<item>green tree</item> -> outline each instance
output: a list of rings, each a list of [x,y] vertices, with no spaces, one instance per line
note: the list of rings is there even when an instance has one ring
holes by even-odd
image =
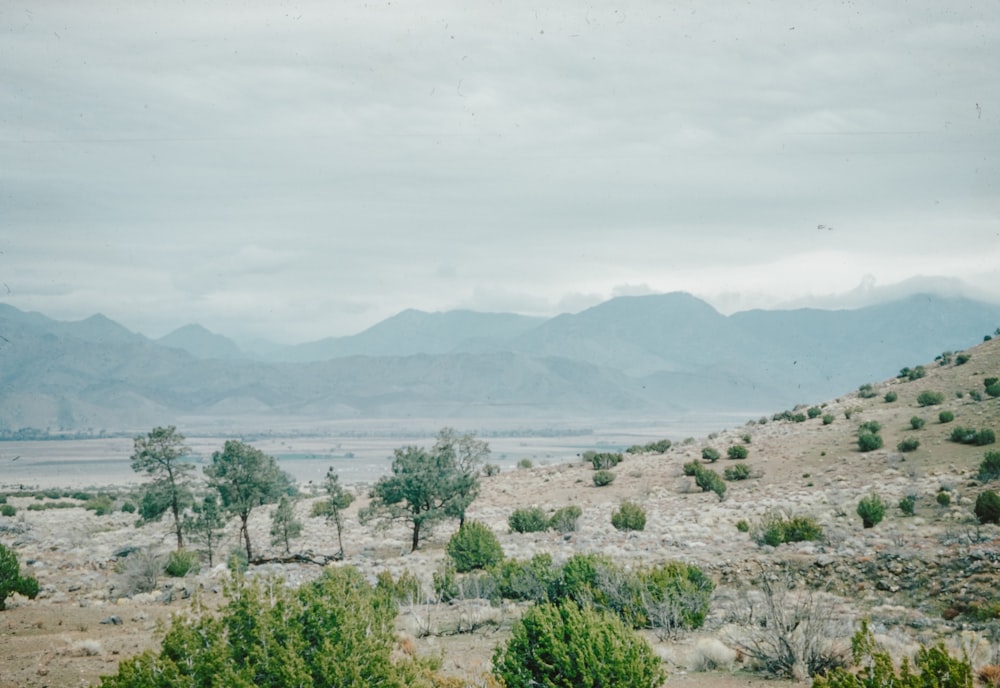
[[[454,428],[446,427],[440,430],[432,451],[445,457],[452,462],[459,478],[457,485],[458,492],[448,505],[448,516],[458,517],[460,527],[464,525],[466,510],[478,495],[480,487],[479,477],[483,467],[490,454],[490,449],[487,442],[476,439],[473,433],[458,435]]]
[[[294,516],[294,501],[287,495],[281,495],[278,504],[272,515],[272,524],[271,531],[272,545],[284,544],[284,553],[290,553],[290,541],[301,536],[303,525],[301,521]]]
[[[856,511],[861,518],[865,529],[871,528],[880,523],[884,516],[886,506],[885,503],[877,493],[873,492],[861,499],[858,504]]]
[[[503,549],[496,536],[487,526],[476,521],[467,521],[449,540],[446,547],[446,552],[454,563],[456,572],[462,573],[494,566],[503,560],[504,556]]]
[[[322,502],[317,510],[318,514],[325,515],[328,522],[334,523],[337,532],[338,542],[338,551],[337,558],[344,559],[344,551],[342,541],[342,534],[344,523],[344,512],[354,502],[354,495],[340,483],[339,476],[332,466],[327,472],[324,482],[324,487],[328,495],[327,499]]]
[[[200,504],[195,506],[195,516],[186,516],[184,525],[185,529],[191,536],[205,544],[207,554],[210,567],[214,565],[214,551],[220,540],[222,531],[226,524],[215,493],[207,493]]]
[[[184,547],[182,513],[193,501],[190,483],[194,465],[182,461],[183,457],[189,454],[190,450],[184,443],[185,437],[176,431],[175,426],[153,428],[146,436],[135,436],[131,465],[133,471],[146,474],[152,480],[145,486],[140,505],[141,522],[159,521],[169,510],[173,519],[178,551]]]
[[[226,440],[223,450],[213,453],[211,465],[205,467],[204,471],[211,485],[218,490],[223,507],[229,512],[238,516],[241,522],[240,537],[244,541],[248,562],[253,560],[252,547],[247,525],[249,517],[254,507],[277,501],[281,495],[288,493],[292,485],[292,478],[279,468],[275,459],[249,444],[236,440]]]
[[[21,575],[18,559],[14,550],[0,543],[0,611],[6,610],[6,599],[15,592],[33,600],[37,596],[39,589],[38,582],[34,577]]]
[[[411,552],[419,547],[421,531],[448,517],[463,519],[465,511],[478,492],[479,471],[472,471],[467,462],[475,453],[464,454],[460,446],[442,439],[447,431],[442,431],[438,442],[432,450],[411,446],[396,449],[390,475],[380,478],[370,492],[371,503],[358,514],[364,522],[380,517],[408,520],[412,525]]]

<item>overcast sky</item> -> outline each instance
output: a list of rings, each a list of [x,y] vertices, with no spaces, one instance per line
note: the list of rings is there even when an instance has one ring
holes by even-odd
[[[405,308],[505,311],[542,315],[579,310],[616,295],[685,290],[726,311],[783,304],[857,305],[880,287],[922,275],[961,280],[965,292],[1000,301],[1000,3],[994,2],[720,2],[656,0],[615,3],[564,1],[225,2],[0,0],[0,300],[60,319],[80,319],[99,312],[153,338],[193,321],[225,335],[296,342],[354,333]]]

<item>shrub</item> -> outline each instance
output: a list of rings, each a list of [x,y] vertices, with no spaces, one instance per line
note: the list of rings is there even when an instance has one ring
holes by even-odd
[[[6,599],[15,593],[22,595],[34,600],[38,593],[38,582],[34,577],[21,575],[19,563],[15,551],[0,543],[0,611],[6,609]]]
[[[626,453],[636,454],[639,453],[664,453],[669,450],[672,445],[671,439],[663,439],[658,441],[648,443],[644,445],[633,445],[626,450]]]
[[[877,393],[871,383],[866,383],[859,386],[858,391],[858,396],[864,399],[876,397]]]
[[[910,420],[910,424],[912,429],[917,430],[921,429],[925,426],[926,420],[917,416],[913,416]]]
[[[979,431],[976,436],[975,443],[978,446],[983,446],[993,444],[996,442],[996,438],[994,430],[987,428]]]
[[[605,452],[595,453],[590,456],[591,462],[595,470],[603,470],[615,467],[624,459],[621,453]]]
[[[497,475],[502,471],[499,465],[491,463],[483,464],[482,472],[485,477],[492,477]]]
[[[797,423],[805,422],[807,420],[807,416],[802,413],[796,413],[792,416],[792,420]]]
[[[904,439],[897,444],[897,450],[904,453],[911,452],[919,448],[920,443],[918,439],[912,437]]]
[[[988,451],[980,464],[977,479],[983,482],[988,482],[1000,478],[1000,451]]]
[[[523,458],[517,462],[517,469],[522,469],[524,470],[533,468],[533,462],[528,458]]]
[[[883,446],[883,439],[880,435],[872,433],[861,433],[858,438],[858,445],[861,452],[867,452],[879,449]]]
[[[752,536],[757,544],[776,546],[784,543],[821,540],[823,536],[823,529],[812,517],[800,516],[786,518],[776,513],[768,513],[752,531]]]
[[[704,447],[701,453],[702,459],[711,462],[715,462],[720,458],[720,454],[718,450],[714,448],[710,447]]]
[[[995,398],[1000,396],[1000,383],[995,383],[985,387],[985,392],[990,396]]]
[[[125,501],[121,507],[121,511],[125,513],[134,513],[136,510],[136,506],[133,502],[129,501]]]
[[[898,504],[899,509],[907,516],[913,516],[915,512],[916,495],[908,495],[902,498],[901,498]]]
[[[549,520],[548,528],[563,533],[575,531],[577,527],[577,521],[582,514],[581,506],[572,505],[558,509]]]
[[[881,522],[884,516],[885,510],[885,503],[876,493],[872,492],[871,494],[861,499],[858,504],[857,509],[857,513],[862,519],[864,528],[871,528]]]
[[[533,506],[532,508],[520,509],[515,510],[508,519],[508,524],[512,532],[523,533],[540,532],[546,530],[548,526],[548,519],[545,513],[542,509]]]
[[[946,507],[950,506],[951,502],[951,497],[949,492],[945,491],[939,491],[936,496],[936,501],[941,507]]]
[[[971,354],[962,353],[957,355],[955,361],[955,365],[963,365],[968,362],[972,358]]]
[[[87,500],[84,505],[84,509],[94,511],[95,515],[100,516],[106,515],[112,513],[113,509],[113,503],[110,497],[106,495],[98,495]]]
[[[725,480],[734,481],[749,479],[750,471],[746,464],[738,464],[725,468],[724,475]]]
[[[977,402],[981,402],[983,398],[981,393],[977,390],[970,390],[969,395],[973,400]],[[997,389],[1000,391],[1000,388]]]
[[[466,521],[449,540],[446,547],[447,554],[454,563],[456,571],[461,573],[484,568],[498,563],[504,559],[503,550],[494,532],[483,524],[475,521]]]
[[[995,432],[991,429],[982,429],[978,431],[971,428],[957,427],[952,430],[950,437],[950,441],[978,446],[983,446],[995,443]]]
[[[685,476],[694,477],[701,468],[701,465],[696,461],[691,461],[683,464],[682,469]]]
[[[819,406],[812,406],[807,410],[807,414],[809,419],[813,419],[819,417],[822,412]]]
[[[927,373],[925,368],[921,364],[913,368],[903,368],[898,377],[905,378],[909,381],[913,381],[925,377]]]
[[[858,435],[866,433],[873,434],[877,434],[881,429],[881,425],[876,421],[868,421],[861,424],[858,429]]]
[[[833,414],[824,414],[822,417],[822,421],[823,425],[828,425],[832,424],[835,418]]]
[[[921,406],[930,406],[942,404],[944,400],[944,393],[927,390],[924,390],[917,395],[917,403]]]
[[[946,365],[952,362],[953,355],[953,351],[943,351],[940,355],[936,356],[934,360],[938,362],[942,366]]]
[[[727,451],[728,459],[745,459],[748,455],[748,449],[743,445],[731,445]]]
[[[162,556],[156,553],[150,548],[133,550],[121,563],[122,583],[123,590],[126,595],[150,592],[156,589],[159,576],[164,572],[164,560]]]
[[[993,491],[988,490],[979,494],[975,503],[974,512],[981,524],[992,523],[996,524],[1000,523],[1000,495]]]
[[[164,572],[167,576],[174,577],[184,577],[190,572],[196,573],[199,569],[199,557],[197,552],[184,550],[170,552],[166,563],[164,567]]]
[[[953,421],[955,416],[953,412],[949,410],[944,410],[939,413],[939,422],[943,424],[949,423]]]
[[[514,625],[511,636],[493,655],[493,675],[506,688],[530,688],[534,686],[548,686],[552,688],[570,688],[576,686],[619,686],[623,688],[657,688],[665,679],[659,660],[645,640],[612,614],[568,601],[560,604],[542,604],[529,609]]]
[[[696,485],[706,492],[710,491],[715,493],[721,501],[724,497],[727,488],[722,478],[714,471],[710,469],[699,467],[698,472],[694,475]]]
[[[0,505],[0,515],[7,517],[13,517],[16,513],[16,508],[9,504]]]
[[[736,527],[739,532],[743,532],[745,533],[750,531],[750,525],[745,519],[741,519],[736,523]]]
[[[607,470],[598,470],[593,475],[593,481],[595,486],[600,487],[611,484],[615,479],[615,474]]]
[[[646,512],[642,507],[633,502],[625,501],[612,514],[611,522],[616,529],[622,531],[640,531],[644,530],[646,522]]]
[[[894,391],[890,391],[884,395],[884,401],[887,403],[892,403],[898,400],[898,394]]]

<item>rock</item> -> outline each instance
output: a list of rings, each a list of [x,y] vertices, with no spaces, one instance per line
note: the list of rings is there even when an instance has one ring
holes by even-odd
[[[111,615],[106,617],[99,622],[100,624],[109,625],[120,625],[123,623],[121,618],[116,615]]]

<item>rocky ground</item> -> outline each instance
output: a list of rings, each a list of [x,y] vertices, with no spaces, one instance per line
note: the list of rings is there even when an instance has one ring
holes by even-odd
[[[844,641],[851,622],[868,615],[887,647],[900,658],[922,643],[944,641],[981,664],[998,659],[997,624],[975,614],[995,598],[1000,575],[1000,529],[977,525],[971,507],[983,487],[974,477],[985,450],[948,441],[952,426],[1000,429],[1000,400],[983,395],[979,402],[970,393],[1000,371],[1000,348],[995,340],[970,349],[971,360],[963,366],[927,364],[927,377],[912,381],[893,379],[874,384],[876,396],[864,400],[855,392],[821,405],[833,423],[748,420],[748,424],[692,440],[677,437],[666,454],[627,455],[610,486],[594,487],[591,467],[571,455],[558,465],[504,472],[483,481],[482,492],[467,514],[493,528],[509,557],[525,558],[546,551],[558,562],[577,552],[601,552],[630,567],[678,559],[701,567],[718,583],[710,619],[700,631],[665,641],[650,632],[648,638],[667,665],[670,685],[736,687],[762,683],[734,649],[733,610],[764,575],[790,581],[800,590],[821,590],[834,613],[845,622]],[[0,615],[0,687],[93,685],[100,675],[114,672],[119,659],[156,645],[160,625],[197,593],[210,603],[220,599],[224,567],[204,567],[199,574],[182,579],[161,578],[155,592],[129,596],[114,554],[126,545],[168,552],[174,542],[165,523],[136,528],[133,514],[96,515],[81,508],[29,512],[33,497],[9,496],[18,514],[0,518],[0,542],[14,547],[26,572],[38,578],[42,592],[34,602],[15,596]],[[404,605],[398,626],[423,652],[444,652],[445,670],[480,686],[493,650],[518,612],[517,607],[419,604]],[[364,485],[355,487],[359,497],[348,513],[345,535],[346,562],[373,577],[385,569],[397,576],[408,570],[420,578],[431,598],[431,576],[444,560],[444,545],[457,526],[449,521],[438,526],[415,554],[409,552],[410,533],[404,523],[380,531],[358,523],[357,512],[366,502]],[[700,459],[703,446],[719,448],[723,458],[710,467],[720,471],[736,462],[724,457],[732,444],[747,446],[752,479],[730,483],[724,500],[698,489],[681,468],[687,462]],[[776,511],[812,516],[823,526],[825,538],[819,542],[760,547],[735,525],[742,519],[751,524]],[[506,522],[513,509],[532,506],[552,510],[574,503],[584,510],[575,533],[511,534]],[[305,497],[295,507],[306,526],[294,549],[329,554],[337,550],[335,532],[323,519],[310,517],[314,497]],[[625,498],[640,503],[648,513],[645,531],[622,533],[610,526],[611,513]],[[855,510],[859,499],[875,490],[889,505],[884,522],[865,530]],[[861,454],[855,441],[858,423],[871,420],[881,423],[884,449]],[[317,575],[319,566],[274,564],[255,568],[258,573],[274,572],[295,583]],[[269,545],[269,509],[263,507],[252,516],[252,535],[257,547],[278,556]],[[943,391],[946,400],[940,406],[920,407],[915,398],[923,390]],[[895,505],[906,495],[917,496],[915,515],[906,517]],[[908,436],[920,439],[919,449],[903,454],[895,446]],[[956,414],[952,424],[940,424],[937,413],[947,408]],[[950,506],[940,506],[934,497],[943,487],[950,492]],[[927,419],[923,430],[910,429],[912,415]],[[459,624],[479,626],[475,632],[454,633]],[[222,550],[236,546],[234,528]],[[899,397],[891,403],[883,397],[892,390]]]

